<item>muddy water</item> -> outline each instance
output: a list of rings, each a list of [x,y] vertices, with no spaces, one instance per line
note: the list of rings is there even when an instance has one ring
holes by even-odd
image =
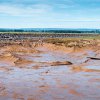
[[[80,64],[86,60],[86,57],[81,57],[81,53],[80,55],[79,53],[77,58],[75,55],[71,56],[71,54],[67,54],[60,52],[48,51],[47,49],[43,48],[36,48],[41,51],[40,53],[32,54],[33,53],[28,54],[24,54],[18,55],[27,60],[31,60],[33,62],[31,63],[26,64],[22,63],[20,68],[20,64],[16,65],[17,64],[13,65],[7,63],[9,62],[5,61],[5,62],[0,61],[0,100],[100,100],[100,64],[96,60],[93,66],[93,62],[91,66],[91,59],[87,64],[89,65],[82,64]],[[59,61],[61,62],[66,61],[70,61],[74,64],[72,65],[66,65],[52,66],[48,63],[53,62],[57,62],[55,61]],[[75,68],[72,67],[75,66]]]

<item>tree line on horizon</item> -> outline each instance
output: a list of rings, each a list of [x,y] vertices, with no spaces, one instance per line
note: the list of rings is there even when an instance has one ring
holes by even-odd
[[[46,33],[44,32],[53,33],[100,33],[100,30],[83,30],[85,31],[81,30],[83,31],[79,30],[31,30],[17,29],[0,29],[0,32],[41,32]]]

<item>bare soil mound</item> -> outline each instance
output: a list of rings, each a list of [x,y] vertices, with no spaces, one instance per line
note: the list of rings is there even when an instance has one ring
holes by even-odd
[[[7,62],[11,64],[12,65],[14,65],[14,62],[18,60],[19,59],[10,53],[2,53],[4,54],[0,55],[0,61],[2,62],[6,62],[7,64]]]
[[[33,53],[38,51],[34,49],[29,47],[25,47],[20,45],[8,45],[10,46],[6,46],[1,49],[2,50],[8,52],[16,52],[29,53]]]

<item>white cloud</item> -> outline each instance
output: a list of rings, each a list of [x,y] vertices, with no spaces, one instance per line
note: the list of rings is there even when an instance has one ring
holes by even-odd
[[[29,6],[24,7],[26,6],[11,5],[7,4],[1,4],[0,7],[0,14],[5,14],[15,16],[31,16],[35,14],[42,14],[48,12],[50,9],[51,11],[51,6],[47,5],[38,4]]]

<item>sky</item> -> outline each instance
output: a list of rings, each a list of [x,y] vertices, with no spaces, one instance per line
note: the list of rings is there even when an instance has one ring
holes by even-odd
[[[99,28],[100,30],[100,0],[0,0],[0,28]]]

